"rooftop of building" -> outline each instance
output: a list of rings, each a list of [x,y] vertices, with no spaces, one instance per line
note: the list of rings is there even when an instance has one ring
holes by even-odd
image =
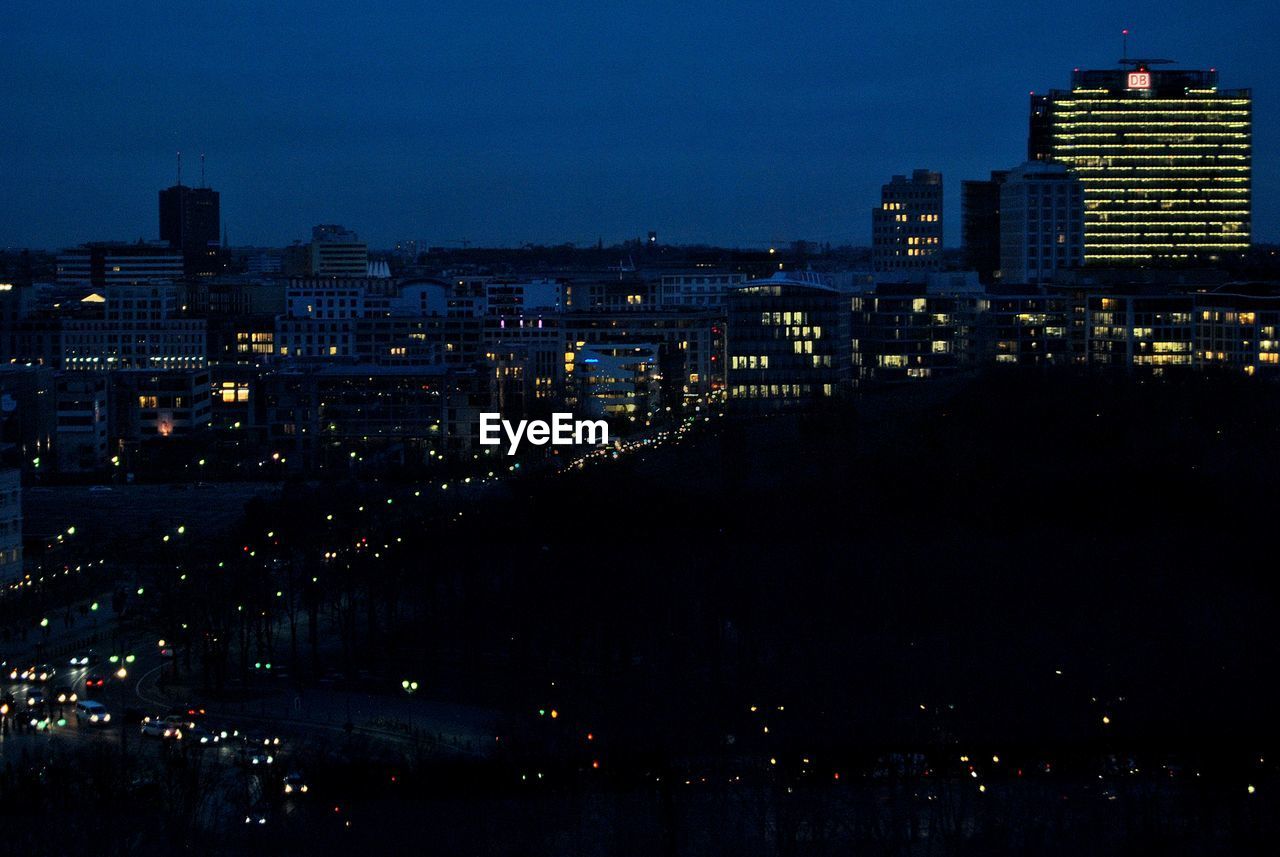
[[[1073,69],[1070,93],[1053,88],[1050,95],[1079,94],[1093,91],[1114,95],[1144,98],[1155,96],[1167,98],[1210,94],[1227,97],[1248,96],[1250,89],[1219,90],[1219,74],[1216,68],[1202,69],[1167,68],[1174,61],[1159,59],[1123,59],[1115,69]]]

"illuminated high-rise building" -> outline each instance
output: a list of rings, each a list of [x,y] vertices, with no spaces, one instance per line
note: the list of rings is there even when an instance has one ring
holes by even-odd
[[[1168,61],[1131,59],[1115,70],[1075,70],[1070,91],[1056,90],[1031,97],[1029,156],[1032,160],[1057,160],[1075,170],[1085,190],[1085,264],[1116,265],[1210,261],[1247,250],[1250,244],[1252,121],[1252,97],[1249,89],[1220,90],[1217,71],[1157,68]]]

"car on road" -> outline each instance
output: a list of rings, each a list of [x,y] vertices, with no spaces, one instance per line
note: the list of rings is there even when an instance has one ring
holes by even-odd
[[[192,704],[186,704],[171,708],[167,713],[170,716],[180,716],[195,720],[205,716],[207,712],[204,707]]]
[[[298,794],[305,794],[309,792],[309,786],[302,774],[295,772],[291,772],[283,778],[283,791],[285,795]]]
[[[214,746],[220,743],[222,739],[219,734],[215,733],[204,727],[197,725],[184,734],[184,739],[192,742],[200,746]]]
[[[249,749],[242,752],[241,758],[244,764],[251,767],[266,767],[274,764],[275,760],[275,756],[265,749]]]
[[[82,726],[87,724],[98,726],[105,726],[111,721],[111,715],[103,704],[94,700],[83,700],[77,703],[76,712],[77,724]]]
[[[99,689],[105,687],[105,677],[99,674],[89,674],[85,680],[85,685],[86,691],[93,689]]]
[[[28,708],[34,708],[38,706],[44,706],[47,701],[43,689],[33,689],[27,692],[26,703]]]
[[[220,724],[206,721],[202,723],[204,727],[218,736],[221,741],[239,741],[241,737],[241,732],[239,728],[228,724]]]
[[[90,651],[73,654],[68,660],[68,665],[73,668],[78,667],[85,667],[96,664],[98,660],[96,653]]]
[[[68,686],[63,685],[55,688],[53,699],[59,705],[63,705],[69,703],[75,703],[78,699],[78,695]]]
[[[244,823],[247,825],[264,825],[268,823],[269,812],[270,806],[264,801],[260,801],[249,808],[244,817]]]
[[[268,735],[262,733],[248,732],[244,732],[241,736],[242,742],[251,748],[262,748],[270,751],[281,746],[281,737]]]
[[[53,679],[56,673],[55,668],[47,664],[42,664],[27,671],[23,679],[29,683],[45,683]]]
[[[56,671],[49,665],[31,665],[24,667],[16,666],[11,668],[8,674],[10,680],[31,683],[44,683],[51,679]]]
[[[148,737],[158,737],[164,739],[181,739],[181,732],[180,727],[163,719],[149,717],[144,719],[140,727],[141,735]]]
[[[182,714],[170,714],[163,718],[165,722],[185,733],[189,732],[195,729],[197,725],[196,720],[189,716]]]

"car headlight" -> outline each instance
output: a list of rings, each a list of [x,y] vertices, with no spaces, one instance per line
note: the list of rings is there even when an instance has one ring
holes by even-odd
[[[289,784],[286,784],[284,790],[286,794],[292,793],[293,789],[293,786]]]
[[[300,787],[300,791],[303,793],[307,793],[309,789],[308,790],[308,785],[304,784]]]
[[[111,716],[108,712],[107,714],[103,715],[103,721],[105,722],[109,722],[111,718]]]
[[[91,722],[98,722],[99,718],[100,717],[96,714],[92,714],[90,717]]]

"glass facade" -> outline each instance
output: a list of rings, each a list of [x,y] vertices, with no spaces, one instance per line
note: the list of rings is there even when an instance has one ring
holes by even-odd
[[[1131,69],[1074,72],[1072,90],[1032,96],[1030,157],[1064,163],[1078,173],[1085,192],[1085,264],[1117,265],[1214,259],[1247,250],[1250,244],[1252,100],[1250,90],[1219,90],[1217,71],[1153,70],[1134,60]]]

